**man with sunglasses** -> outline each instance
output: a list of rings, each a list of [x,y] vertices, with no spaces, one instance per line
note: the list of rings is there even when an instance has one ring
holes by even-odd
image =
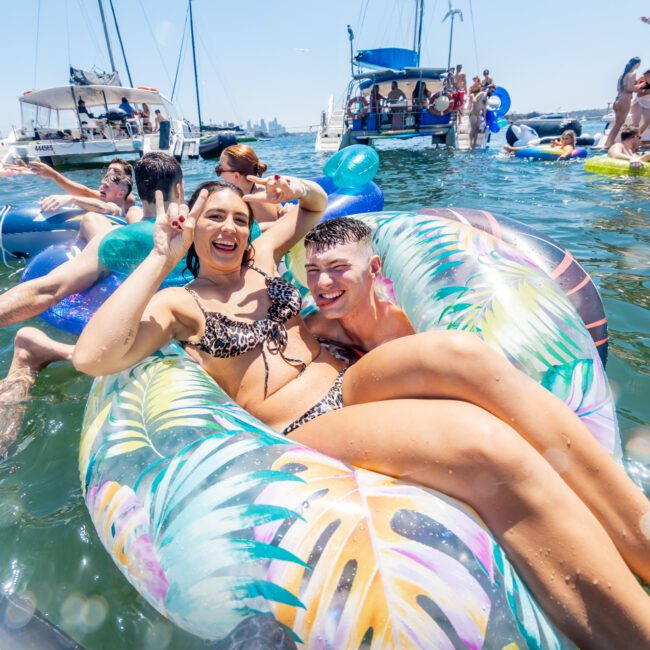
[[[613,144],[608,151],[608,156],[615,159],[628,160],[630,169],[633,170],[640,170],[646,163],[650,162],[650,152],[640,156],[638,153],[642,140],[638,127],[632,126],[624,126],[620,133],[620,142]]]

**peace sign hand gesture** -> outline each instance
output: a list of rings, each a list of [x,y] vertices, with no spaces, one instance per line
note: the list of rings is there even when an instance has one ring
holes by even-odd
[[[247,176],[247,180],[263,187],[265,190],[254,194],[248,194],[243,197],[243,200],[249,203],[271,203],[275,204],[288,202],[301,199],[305,197],[308,191],[306,184],[300,179],[293,177],[276,175],[272,177],[266,178],[262,178],[251,175]]]
[[[169,204],[166,211],[165,208],[163,195],[161,191],[156,191],[155,195],[156,213],[156,220],[153,233],[154,251],[159,255],[167,259],[171,266],[175,266],[184,256],[193,241],[196,221],[202,211],[208,196],[208,191],[203,189],[190,212],[187,205],[173,202]]]

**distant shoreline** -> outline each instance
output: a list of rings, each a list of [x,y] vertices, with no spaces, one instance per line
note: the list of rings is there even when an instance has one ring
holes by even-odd
[[[556,112],[569,117],[585,117],[589,119],[599,119],[608,112],[608,108],[593,108],[591,109],[585,109],[569,111],[554,111]],[[552,111],[541,112],[535,111],[525,113],[509,113],[506,117],[510,120],[532,119],[542,115],[555,113]]]

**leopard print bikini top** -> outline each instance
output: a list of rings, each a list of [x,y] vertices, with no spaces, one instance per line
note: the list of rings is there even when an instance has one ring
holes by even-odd
[[[288,339],[285,323],[300,313],[301,305],[301,296],[299,290],[281,277],[273,277],[251,264],[245,264],[249,268],[264,276],[269,298],[271,302],[266,317],[252,322],[246,322],[229,318],[225,314],[205,310],[197,294],[188,285],[184,287],[195,299],[205,318],[205,330],[198,343],[194,344],[187,341],[180,341],[184,345],[190,345],[217,358],[229,358],[241,355],[261,345],[265,369],[264,396],[268,394],[268,377],[269,371],[265,348],[272,354],[279,354],[284,361],[300,368],[300,373],[307,367],[303,361],[284,356]]]

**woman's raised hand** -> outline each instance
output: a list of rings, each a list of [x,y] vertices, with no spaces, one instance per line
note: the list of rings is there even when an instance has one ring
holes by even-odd
[[[203,189],[190,212],[187,205],[170,202],[166,210],[162,192],[157,190],[155,194],[156,214],[156,220],[153,233],[154,249],[158,254],[170,260],[175,265],[183,258],[193,241],[196,220],[202,211],[208,195],[207,191]]]
[[[275,204],[288,202],[304,198],[308,190],[306,184],[300,179],[293,177],[276,175],[271,177],[262,178],[251,175],[247,176],[247,180],[263,187],[264,191],[253,194],[248,194],[243,197],[243,200],[250,203],[273,203]]]

